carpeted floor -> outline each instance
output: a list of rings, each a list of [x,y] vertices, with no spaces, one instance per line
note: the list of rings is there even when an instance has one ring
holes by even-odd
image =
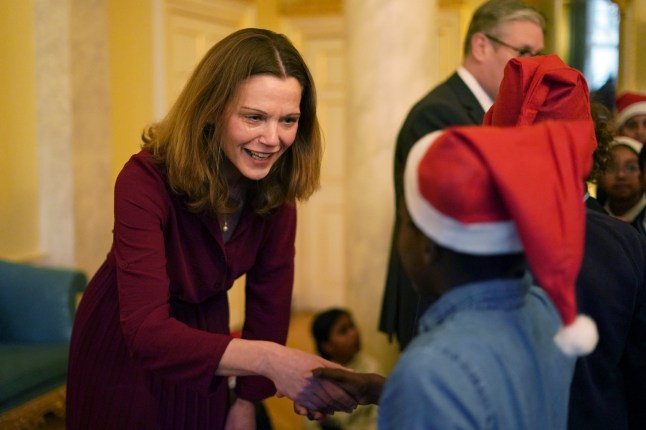
[[[45,424],[37,429],[40,430],[64,430],[65,428],[65,422],[63,419],[55,417],[47,417],[46,420]]]

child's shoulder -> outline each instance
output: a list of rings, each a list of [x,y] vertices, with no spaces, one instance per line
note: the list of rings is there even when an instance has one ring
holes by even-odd
[[[441,368],[445,366],[455,366],[462,362],[468,363],[477,357],[473,365],[477,367],[491,361],[496,361],[499,353],[498,348],[501,342],[500,337],[506,337],[506,330],[515,330],[508,325],[491,325],[492,321],[486,321],[470,318],[458,319],[445,322],[445,323],[428,332],[418,334],[400,357],[400,361],[406,362],[408,366],[416,367],[418,372],[426,368]]]

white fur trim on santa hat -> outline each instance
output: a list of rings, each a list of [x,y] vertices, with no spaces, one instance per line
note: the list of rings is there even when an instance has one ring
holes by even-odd
[[[574,322],[567,326],[561,327],[555,336],[554,341],[563,352],[569,356],[577,356],[586,355],[592,352],[596,346],[598,341],[598,334],[595,322],[589,317],[585,315],[578,315]]]
[[[471,223],[462,223],[440,212],[432,206],[428,200],[420,194],[418,168],[421,160],[428,150],[442,133],[442,131],[436,131],[423,137],[414,145],[409,153],[404,175],[405,200],[409,214],[417,227],[429,237],[442,246],[455,251],[478,255],[502,254],[520,252],[524,249],[517,232],[515,224],[512,220],[506,221]]]
[[[617,128],[621,128],[628,119],[636,115],[646,115],[646,100],[641,102],[637,102],[630,105],[625,108],[617,113],[616,120],[616,124]]]
[[[639,141],[630,137],[626,136],[616,136],[610,144],[611,148],[618,145],[622,145],[626,146],[630,148],[638,154],[639,154],[642,148],[643,144]]]

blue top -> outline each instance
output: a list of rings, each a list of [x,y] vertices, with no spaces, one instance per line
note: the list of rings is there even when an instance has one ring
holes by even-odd
[[[403,353],[386,383],[380,400],[379,429],[546,429],[557,430],[566,428],[569,391],[575,360],[563,354],[552,340],[562,320],[542,289],[531,285],[527,276],[524,280],[497,280],[460,286],[447,292],[427,310],[420,321],[420,333]]]

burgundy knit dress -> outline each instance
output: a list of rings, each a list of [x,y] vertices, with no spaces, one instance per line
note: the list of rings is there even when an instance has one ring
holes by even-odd
[[[224,245],[217,219],[213,216],[191,213],[181,197],[171,191],[166,183],[164,170],[153,162],[149,153],[142,151],[130,159],[118,177],[115,188],[115,213],[114,242],[106,260],[91,281],[82,299],[75,319],[70,352],[67,401],[67,429],[75,429],[166,429],[220,429],[224,427],[229,404],[227,379],[214,376],[220,360],[230,340],[227,292],[236,278],[246,273],[246,313],[243,337],[286,343],[292,292],[296,210],[287,204],[271,215],[260,216],[245,206],[231,239]],[[239,377],[236,394],[243,399],[256,400],[273,395],[276,390],[270,380],[260,377]]]

